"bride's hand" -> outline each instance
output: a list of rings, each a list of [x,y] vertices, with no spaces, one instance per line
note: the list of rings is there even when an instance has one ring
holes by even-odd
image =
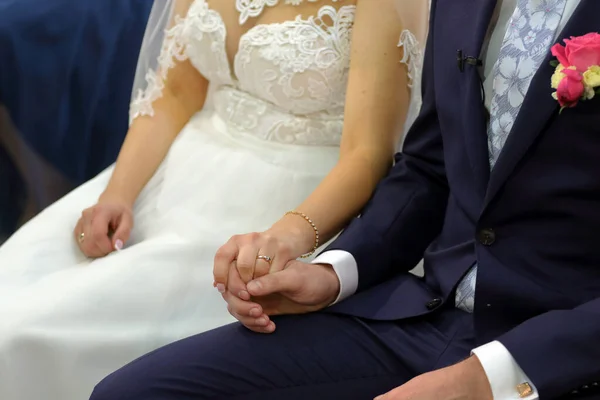
[[[133,224],[133,218],[132,207],[124,201],[122,201],[117,198],[101,197],[97,204],[82,211],[82,215],[78,221],[74,230],[75,239],[82,252],[87,256],[93,258],[103,257],[116,250],[121,250],[124,244],[129,238]]]
[[[244,283],[267,274],[283,270],[287,263],[299,257],[310,249],[314,239],[314,233],[307,223],[308,228],[301,225],[300,229],[295,229],[288,226],[276,226],[262,233],[252,233],[234,236],[216,252],[214,263],[214,281],[219,292],[224,293],[227,287],[228,276],[230,267],[237,268],[240,276]]]

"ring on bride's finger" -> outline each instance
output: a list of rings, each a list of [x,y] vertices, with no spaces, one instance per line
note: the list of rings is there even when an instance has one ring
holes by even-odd
[[[79,243],[83,243],[83,242],[85,238],[85,235],[82,231],[78,236],[78,241]]]
[[[258,255],[257,258],[257,260],[262,259],[260,260],[264,260],[270,264],[272,263],[272,258],[268,256],[260,255]]]

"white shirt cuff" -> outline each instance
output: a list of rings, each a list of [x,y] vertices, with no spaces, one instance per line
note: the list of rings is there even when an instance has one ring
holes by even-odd
[[[537,390],[534,385],[525,374],[505,346],[498,341],[493,341],[471,351],[476,355],[482,365],[490,383],[494,400],[538,400],[539,398]],[[528,385],[533,390],[530,396],[521,397],[517,387],[519,385]]]
[[[333,250],[322,253],[311,262],[314,264],[328,264],[332,266],[338,277],[340,284],[340,290],[338,296],[332,305],[337,303],[351,296],[356,292],[358,285],[358,271],[357,264],[353,256],[348,252],[340,250]]]

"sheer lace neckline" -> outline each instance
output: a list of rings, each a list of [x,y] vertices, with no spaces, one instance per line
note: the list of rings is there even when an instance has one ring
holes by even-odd
[[[299,14],[293,19],[280,22],[262,23],[256,24],[240,35],[235,54],[229,55],[227,51],[226,42],[227,30],[226,25],[219,13],[211,8],[207,0],[197,0],[199,7],[203,10],[200,14],[210,14],[213,21],[220,25],[220,31],[223,36],[221,41],[223,48],[217,50],[218,55],[221,59],[221,67],[229,79],[232,86],[238,86],[239,80],[235,73],[237,60],[242,51],[242,47],[245,41],[255,33],[263,29],[279,29],[283,27],[295,26],[299,24],[307,24],[316,26],[325,34],[330,35],[329,28],[335,28],[330,26],[321,19],[326,15],[333,16],[339,15],[347,9],[355,10],[356,6],[352,5],[342,6],[339,10],[330,5],[323,5],[319,10],[317,15],[305,17]],[[243,24],[249,18],[259,17],[266,6],[275,6],[282,0],[236,0],[236,7],[240,14],[240,24]],[[284,0],[285,4],[298,5],[305,1],[316,3],[322,0]],[[331,0],[334,2],[341,2],[344,0]]]
[[[239,20],[240,25],[245,24],[249,18],[253,18],[259,16],[263,11],[265,7],[271,7],[277,5],[281,0],[236,0],[236,10],[240,13]],[[284,4],[297,6],[305,2],[310,2],[314,3],[321,0],[283,0]],[[334,2],[343,1],[341,0],[331,0]]]

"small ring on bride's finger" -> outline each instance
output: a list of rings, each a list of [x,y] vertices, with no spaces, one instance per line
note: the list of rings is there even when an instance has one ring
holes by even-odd
[[[85,234],[86,233],[82,232],[78,235],[77,239],[80,244],[84,242],[85,238]]]
[[[272,258],[268,256],[260,255],[258,255],[257,258],[257,260],[263,260],[270,264],[271,266],[272,260]]]

